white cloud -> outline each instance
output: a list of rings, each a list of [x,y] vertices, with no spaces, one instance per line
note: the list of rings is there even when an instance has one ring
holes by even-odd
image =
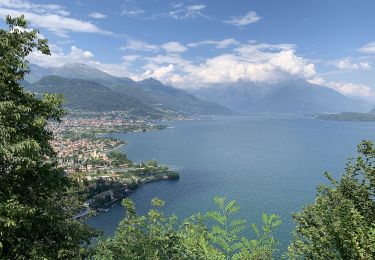
[[[223,48],[227,48],[234,45],[238,45],[239,43],[238,41],[232,38],[228,38],[220,41],[214,40],[208,40],[191,43],[187,44],[187,46],[191,47],[195,47],[203,45],[213,45],[217,48],[221,49]]]
[[[198,66],[194,67],[190,73],[189,78],[197,83],[209,84],[220,83],[233,82],[241,79],[251,81],[272,83],[294,78],[308,78],[312,77],[316,74],[314,64],[307,63],[303,58],[299,57],[292,51],[288,50],[289,51],[281,51],[278,53],[264,53],[264,59],[260,62],[254,62],[251,57],[242,56],[230,54],[221,55],[207,60]]]
[[[121,15],[127,16],[130,17],[136,17],[140,15],[145,13],[145,11],[144,10],[137,7],[132,7],[134,8],[124,8],[121,13]]]
[[[62,49],[58,46],[50,43],[51,55],[49,56],[41,53],[37,51],[31,53],[28,58],[31,63],[34,63],[42,67],[57,67],[62,66],[67,63],[88,63],[95,55],[89,51],[80,49],[75,46],[71,46],[69,52],[65,54]]]
[[[328,82],[321,77],[320,76],[316,76],[316,77],[309,80],[307,80],[311,83],[316,84],[334,89],[336,91],[346,96],[352,97],[359,98],[371,99],[375,97],[375,93],[373,92],[372,88],[364,84],[358,84],[347,82],[340,82],[332,81]]]
[[[256,12],[252,11],[250,11],[245,14],[247,15],[242,16],[232,17],[232,18],[228,20],[225,20],[222,22],[236,26],[243,26],[257,22],[262,18],[258,16]]]
[[[126,16],[132,18],[144,20],[151,20],[159,18],[171,18],[179,20],[199,18],[197,17],[203,17],[207,18],[209,17],[202,12],[207,6],[203,4],[188,4],[181,2],[172,2],[169,6],[169,10],[165,10],[160,12],[151,13],[140,6],[138,1],[133,0],[123,0],[123,3],[121,7],[121,15]]]
[[[361,52],[366,53],[375,54],[375,41],[373,42],[371,42],[365,45],[358,49]]]
[[[75,46],[71,46],[68,52],[65,53],[62,48],[54,44],[50,44],[51,54],[50,56],[41,53],[37,51],[34,51],[27,57],[30,62],[42,67],[59,67],[71,63],[80,63],[96,67],[96,68],[112,75],[122,77],[130,74],[127,67],[127,63],[114,64],[102,63],[93,59],[94,55],[92,52],[85,50],[79,48]]]
[[[349,58],[345,58],[334,62],[334,65],[338,68],[342,70],[371,70],[372,68],[372,66],[367,62],[357,62],[359,63],[352,62]]]
[[[144,10],[139,7],[138,6],[136,2],[132,0],[125,0],[123,4],[122,5],[121,15],[133,18],[136,18],[145,13],[145,10]]]
[[[327,86],[343,94],[344,95],[354,97],[364,97],[368,98],[370,97],[374,97],[374,94],[372,90],[369,86],[362,84],[358,84],[343,82],[331,82],[327,83]]]
[[[121,50],[125,50],[140,51],[151,52],[155,52],[159,50],[159,48],[157,45],[151,44],[148,43],[143,41],[137,40],[128,40],[126,44],[124,46],[120,47]]]
[[[187,5],[179,4],[174,4],[176,5],[172,5],[173,10],[168,13],[168,16],[178,20],[187,19],[191,19],[199,17],[205,17],[207,18],[208,16],[202,13],[202,10],[206,8],[206,5],[202,4]]]
[[[55,4],[37,4],[24,0],[0,0],[0,7],[8,8],[13,9],[20,9],[29,11],[42,14],[49,13],[55,13],[61,15],[66,16],[70,14],[63,6]]]
[[[170,73],[174,71],[174,66],[173,64],[169,64],[169,65],[156,68],[147,70],[144,72],[144,76],[147,77],[153,77],[158,79],[163,78],[168,75],[170,75]]]
[[[145,58],[147,63],[144,67],[148,72],[142,76],[153,75],[160,80],[166,83],[175,85],[182,88],[202,87],[217,83],[225,83],[234,82],[241,79],[249,81],[273,83],[294,78],[311,79],[317,76],[314,64],[297,55],[294,49],[294,45],[288,44],[273,45],[269,44],[243,44],[236,48],[233,53],[226,53],[200,61],[193,61],[184,59],[178,54],[159,55]],[[171,67],[168,65],[173,65],[173,69],[168,70],[164,69],[162,74],[156,73],[156,76],[152,73],[160,68]]]
[[[172,64],[177,65],[181,68],[183,68],[192,64],[192,62],[184,59],[178,54],[176,53],[169,53],[166,55],[159,55],[151,57],[146,57],[142,58],[150,63],[146,64],[145,68],[150,68],[146,66],[157,64],[157,65],[168,64]]]
[[[163,44],[159,46],[157,45],[148,43],[144,41],[133,39],[129,40],[127,40],[126,44],[120,47],[120,50],[129,51],[151,52],[157,52],[161,50],[162,49],[170,53],[177,53],[184,52],[188,49],[185,46],[178,42],[171,41]]]
[[[17,16],[24,14],[27,20],[34,26],[41,28],[45,28],[62,37],[68,37],[68,32],[73,32],[96,33],[109,35],[111,32],[103,30],[90,22],[68,17],[70,13],[66,11],[65,8],[59,5],[49,4],[34,4],[27,1],[19,0],[0,0],[0,17],[5,18],[6,15]]]
[[[140,59],[141,56],[139,55],[126,55],[122,56],[122,59],[125,61],[130,62]]]
[[[178,42],[176,42],[170,41],[172,42],[168,42],[161,45],[161,48],[168,52],[175,53],[183,52],[187,51],[187,48]]]
[[[307,81],[313,84],[321,85],[322,86],[326,85],[326,81],[321,77],[320,76],[316,76],[316,77],[310,79]]]
[[[88,15],[91,17],[97,19],[103,19],[107,17],[108,16],[102,13],[97,12],[93,12]]]

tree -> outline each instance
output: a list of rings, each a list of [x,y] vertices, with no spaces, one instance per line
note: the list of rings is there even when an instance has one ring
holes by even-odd
[[[245,235],[244,237],[242,232],[246,230],[246,220],[234,218],[235,214],[239,211],[239,207],[235,201],[233,200],[227,203],[225,198],[221,197],[216,197],[214,201],[218,208],[218,210],[209,212],[207,214],[208,218],[214,222],[208,235],[210,243],[212,243],[224,257],[226,259],[240,260],[245,259],[272,259],[277,247],[278,243],[273,236],[272,233],[281,223],[278,217],[274,214],[269,215],[265,214],[262,215],[263,225],[261,230],[254,224],[251,225],[252,230],[256,236],[254,239],[250,240]]]
[[[367,141],[363,141],[358,147],[359,155],[355,161],[351,160],[347,163],[346,170],[344,174],[339,181],[335,180],[330,174],[325,173],[331,184],[330,186],[324,185],[318,187],[318,192],[317,197],[314,203],[304,208],[302,212],[294,214],[294,219],[297,224],[295,232],[295,236],[289,248],[289,257],[295,259],[375,259],[375,169],[374,165],[375,159],[375,149],[372,142]]]
[[[55,154],[49,143],[52,138],[52,132],[46,128],[48,120],[59,120],[64,114],[62,107],[62,97],[54,95],[46,95],[41,99],[26,91],[19,84],[30,70],[26,58],[34,49],[46,54],[50,54],[46,39],[39,39],[37,30],[30,30],[24,17],[12,18],[7,15],[6,20],[9,30],[0,29],[0,177],[0,258],[4,259],[59,258],[71,258],[78,257],[84,250],[84,244],[88,243],[95,232],[84,224],[73,219],[73,214],[78,210],[75,206],[80,204],[71,196],[67,196],[67,192],[74,187],[74,182],[67,177],[62,170],[57,167],[55,160]]]
[[[239,208],[234,200],[226,203],[225,198],[214,198],[219,210],[210,212],[205,215],[198,214],[184,220],[181,225],[177,227],[177,217],[173,215],[168,217],[161,211],[157,209],[164,205],[164,201],[155,198],[151,203],[155,208],[151,209],[146,216],[137,216],[135,204],[127,198],[123,201],[127,214],[120,223],[114,236],[104,240],[99,241],[94,258],[99,259],[200,259],[224,260],[229,259],[237,260],[242,259],[272,259],[277,243],[271,234],[280,223],[276,215],[263,215],[264,224],[260,232],[253,223],[253,229],[255,233],[255,238],[251,240],[240,234],[245,228],[246,221],[234,218]]]

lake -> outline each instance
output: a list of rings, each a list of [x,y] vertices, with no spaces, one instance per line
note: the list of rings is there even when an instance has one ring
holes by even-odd
[[[301,210],[304,205],[314,201],[317,184],[327,183],[323,174],[327,170],[338,178],[344,170],[347,159],[356,155],[356,145],[363,139],[375,140],[375,123],[322,121],[305,117],[220,117],[213,120],[180,121],[170,123],[171,128],[160,131],[140,133],[114,134],[110,135],[128,141],[128,145],[119,149],[127,154],[130,159],[137,162],[154,159],[175,169],[180,173],[180,179],[176,181],[161,181],[142,186],[130,196],[137,203],[139,214],[148,211],[151,198],[158,197],[166,201],[165,213],[174,213],[181,218],[187,217],[195,213],[214,209],[213,198],[218,195],[236,200],[240,206],[240,217],[248,219],[249,223],[261,223],[261,213],[275,213],[279,215],[283,223],[275,234],[280,242],[281,252],[285,251],[291,239],[291,232],[294,226],[290,213]],[[88,222],[93,226],[103,228],[108,236],[112,234],[125,213],[123,207],[118,203],[108,212],[91,218]]]

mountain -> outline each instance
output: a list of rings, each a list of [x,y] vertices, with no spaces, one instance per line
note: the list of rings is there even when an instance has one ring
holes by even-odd
[[[161,104],[171,109],[188,114],[209,114],[230,115],[234,112],[225,107],[214,102],[209,101],[205,101],[194,96],[195,95],[190,94],[183,90],[168,86],[164,85],[159,81],[158,81],[153,78],[149,78],[138,82],[138,84],[142,90],[142,91],[146,93],[151,103],[153,99],[156,103]]]
[[[234,111],[242,113],[246,113],[255,103],[259,101],[267,95],[273,88],[266,84],[258,84],[251,82],[247,82],[240,80],[234,83],[224,84],[216,84],[209,87],[191,90],[190,93],[191,93],[199,98],[216,102],[225,106],[229,108]]]
[[[63,66],[59,67],[42,68],[34,64],[30,64],[31,73],[27,76],[25,78],[28,82],[33,83],[48,75],[53,75],[60,76],[65,78],[78,79],[91,80],[104,85],[109,84],[122,83],[126,83],[132,79],[123,78],[119,78],[111,75],[86,64],[76,63],[68,63]]]
[[[128,111],[129,115],[140,116],[147,116],[159,119],[162,113],[132,97],[123,94],[117,93],[107,87],[95,82],[81,79],[70,79],[53,75],[43,77],[43,78],[31,85],[24,85],[24,87],[38,94],[45,93],[54,93],[63,94],[66,101],[65,105],[68,108],[76,110],[97,111]]]
[[[229,85],[222,85],[196,90],[193,93],[199,97],[208,100],[220,103],[235,111],[245,114],[267,113],[268,114],[299,114],[322,113],[334,113],[348,111],[353,111],[357,112],[368,111],[368,106],[362,102],[347,97],[330,88],[310,83],[303,80],[297,80],[293,81],[289,81],[276,84],[265,84],[247,83],[242,81]]]
[[[83,64],[75,64],[67,64],[61,67],[47,68],[43,73],[43,68],[33,65],[31,73],[27,78],[27,80],[33,79],[34,80],[44,75],[55,75],[72,79],[80,79],[94,82],[102,85],[117,93],[131,97],[157,110],[166,113],[193,115],[205,115],[209,114],[226,115],[234,114],[227,108],[214,102],[202,100],[183,90],[168,86],[163,85],[161,82],[151,78],[137,82],[125,77],[116,77],[90,66]],[[36,73],[34,76],[33,69],[35,69]]]
[[[281,86],[279,89],[267,96],[259,102],[254,107],[255,112],[261,112],[265,111],[271,113],[297,114],[300,113],[306,114],[322,112],[327,113],[334,113],[348,111],[354,111],[358,112],[363,111],[367,111],[368,109],[362,102],[347,97],[330,88],[314,84],[309,83],[305,81],[294,81]]]

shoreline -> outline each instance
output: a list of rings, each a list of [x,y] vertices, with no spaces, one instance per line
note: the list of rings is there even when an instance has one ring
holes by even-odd
[[[122,196],[114,199],[101,205],[99,205],[95,207],[88,205],[85,201],[84,206],[85,204],[84,210],[79,213],[75,215],[73,219],[89,218],[90,217],[95,216],[101,213],[110,211],[110,206],[117,202],[126,198],[131,195],[132,192],[136,190],[141,186],[145,185],[149,183],[163,181],[178,181],[179,179],[179,175],[177,172],[170,170],[171,171],[158,172],[154,174],[158,174],[158,177],[152,176],[146,177],[149,179],[142,179],[137,185],[134,189],[128,189],[124,190],[125,194]],[[169,173],[173,174],[173,177],[172,177],[168,175]]]
[[[112,204],[127,197],[140,186],[149,183],[164,180],[179,180],[179,173],[170,169],[168,165],[160,165],[155,161],[156,165],[144,163],[146,162],[134,163],[129,160],[130,166],[125,166],[126,162],[121,162],[122,165],[116,166],[116,158],[111,158],[107,170],[112,172],[109,176],[106,172],[94,174],[92,171],[82,172],[81,180],[86,179],[91,183],[81,191],[88,196],[87,197],[82,209],[79,213],[74,216],[74,219],[88,218],[101,212],[108,212]],[[140,133],[163,130],[169,128],[169,125],[153,126],[146,129],[131,129],[131,131],[122,131],[94,132],[92,136],[93,139],[110,139],[121,143],[101,152],[107,155],[112,152],[117,152],[126,156],[126,153],[119,150],[129,144],[127,140],[120,140],[120,138],[110,135],[118,133],[124,134],[131,133]],[[104,183],[104,186],[98,186],[98,181]],[[111,182],[117,183],[116,186],[110,185]],[[156,171],[152,170],[153,166]]]

